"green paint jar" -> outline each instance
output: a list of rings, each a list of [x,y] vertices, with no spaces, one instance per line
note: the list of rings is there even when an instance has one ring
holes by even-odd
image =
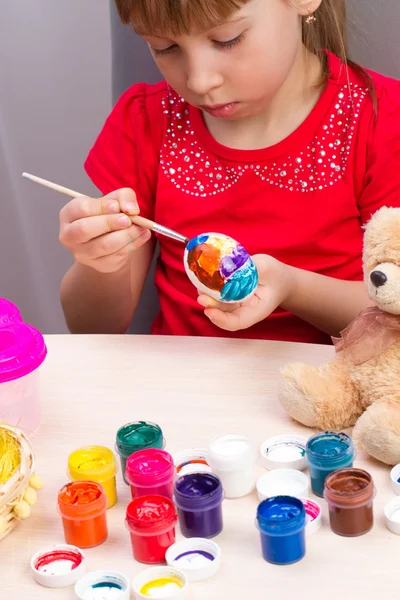
[[[122,472],[125,483],[129,485],[125,477],[126,463],[128,457],[135,452],[147,448],[156,448],[163,449],[165,446],[165,440],[161,428],[156,424],[149,421],[138,421],[123,425],[117,432],[116,437],[116,443],[115,448],[120,457],[121,467]]]

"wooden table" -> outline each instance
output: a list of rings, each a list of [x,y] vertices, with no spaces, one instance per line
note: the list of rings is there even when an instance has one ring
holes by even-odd
[[[38,473],[46,482],[31,517],[16,528],[0,545],[0,596],[2,600],[75,599],[73,588],[51,590],[38,586],[32,578],[29,565],[31,555],[45,546],[64,542],[61,521],[56,509],[57,492],[66,481],[67,456],[80,445],[99,444],[113,448],[117,428],[130,420],[147,419],[159,423],[165,434],[168,450],[172,453],[191,446],[205,446],[214,435],[236,432],[250,436],[258,446],[269,436],[285,432],[312,433],[288,418],[277,401],[276,388],[279,367],[288,362],[300,360],[316,364],[325,362],[333,353],[332,347],[252,341],[134,336],[48,336],[46,340],[49,352],[42,371],[42,425],[34,441]],[[323,501],[324,524],[320,531],[307,539],[307,556],[299,563],[286,567],[272,566],[262,559],[258,532],[255,527],[255,515],[258,501],[255,493],[242,499],[224,501],[224,531],[217,539],[223,551],[220,572],[210,580],[191,584],[191,600],[236,600],[293,599],[380,598],[384,600],[397,598],[397,571],[400,552],[400,539],[387,530],[383,521],[383,506],[392,496],[388,468],[359,455],[356,464],[372,472],[377,487],[374,530],[367,535],[352,539],[336,536],[328,529],[326,505]],[[109,538],[102,546],[85,551],[87,558],[87,570],[106,568],[122,571],[131,579],[145,567],[133,561],[128,533],[124,525],[124,511],[131,494],[118,473],[119,503],[108,512]]]

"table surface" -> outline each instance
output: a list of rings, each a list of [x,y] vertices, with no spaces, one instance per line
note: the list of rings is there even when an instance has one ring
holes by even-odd
[[[124,423],[136,420],[152,420],[162,427],[167,443],[166,449],[172,453],[190,447],[204,447],[215,434],[238,433],[251,437],[258,446],[269,436],[287,432],[295,432],[309,436],[312,432],[289,419],[277,400],[276,389],[280,366],[298,360],[320,365],[333,355],[332,347],[287,343],[221,339],[138,336],[46,336],[48,356],[42,368],[42,424],[34,440],[36,472],[45,479],[45,489],[40,492],[31,517],[20,524],[0,545],[0,599],[75,599],[73,587],[55,590],[43,588],[34,582],[29,565],[31,555],[45,546],[64,542],[61,520],[56,510],[57,492],[67,480],[66,473],[67,457],[72,450],[82,445],[99,444],[113,448],[116,431]],[[327,599],[356,597],[358,592],[365,598],[397,598],[397,574],[400,539],[386,528],[383,519],[383,505],[394,496],[391,489],[388,468],[358,453],[356,465],[371,471],[377,488],[374,529],[368,534],[357,538],[343,538],[332,533],[328,525],[326,504],[322,500],[324,521],[321,530],[307,539],[306,557],[298,563],[286,567],[270,565],[262,559],[259,536],[255,526],[255,516],[258,500],[255,492],[243,499],[223,500],[224,530],[216,540],[221,545],[222,561],[218,574],[210,580],[190,584],[190,600],[263,600],[272,594],[281,600],[292,598]],[[131,579],[146,567],[134,561],[124,520],[125,508],[130,499],[130,493],[119,472],[117,485],[119,497],[117,505],[108,511],[109,538],[102,546],[85,551],[88,570],[113,569],[123,572]]]

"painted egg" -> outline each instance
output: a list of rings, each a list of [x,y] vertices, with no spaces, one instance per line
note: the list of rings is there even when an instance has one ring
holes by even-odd
[[[258,274],[255,264],[246,249],[232,238],[223,234],[215,233],[204,233],[190,240],[185,248],[184,263],[186,272],[190,280],[198,290],[221,302],[237,302],[242,301],[253,294],[258,284]]]

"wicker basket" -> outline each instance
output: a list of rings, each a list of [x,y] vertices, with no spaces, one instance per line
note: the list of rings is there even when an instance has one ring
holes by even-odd
[[[32,445],[27,436],[21,431],[13,427],[0,423],[0,429],[6,429],[17,442],[20,448],[21,456],[21,462],[19,467],[9,480],[0,485],[0,520],[1,524],[0,531],[0,540],[6,537],[14,528],[24,516],[18,516],[18,511],[15,510],[24,498],[29,487],[34,487],[30,481],[34,473],[34,458]],[[35,489],[39,489],[43,485],[38,485]],[[30,515],[26,513],[25,518]],[[30,509],[26,511],[30,514]]]

